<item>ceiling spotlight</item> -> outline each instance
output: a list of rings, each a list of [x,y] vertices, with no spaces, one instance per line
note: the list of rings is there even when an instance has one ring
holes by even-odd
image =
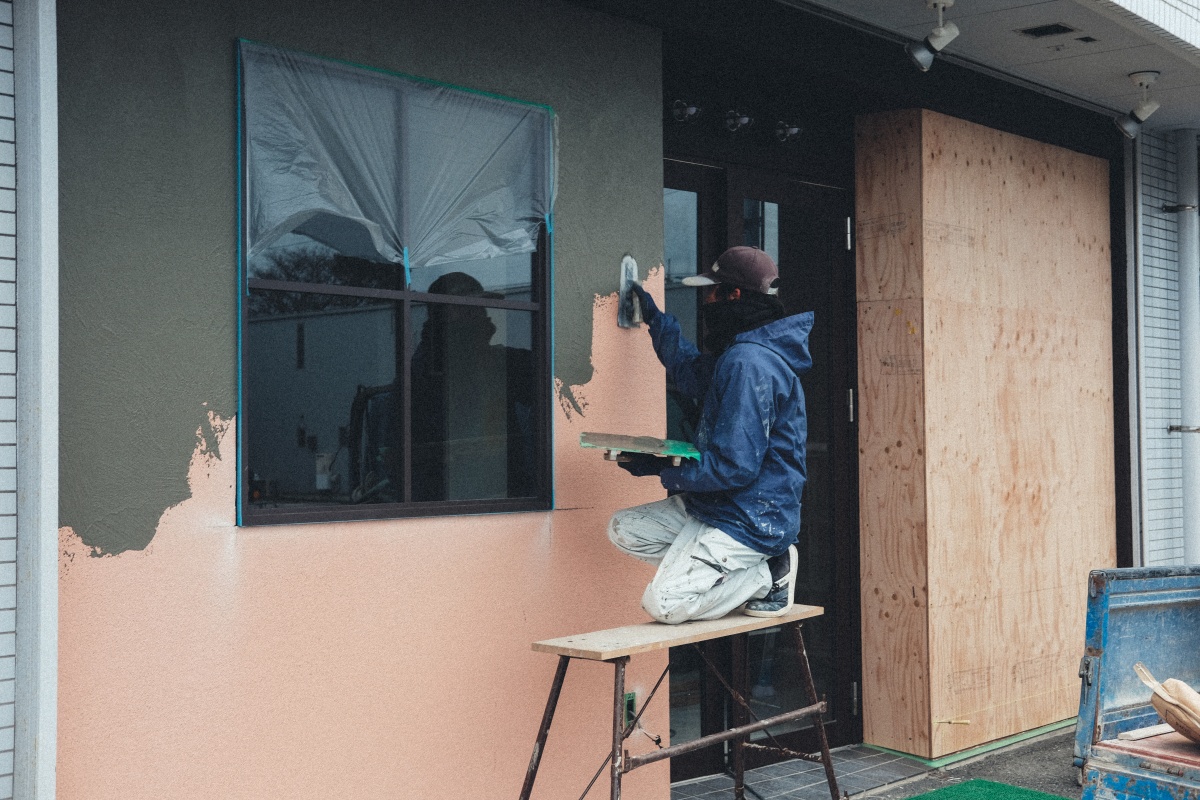
[[[1158,101],[1150,98],[1148,94],[1149,89],[1161,74],[1157,71],[1141,71],[1129,74],[1129,79],[1137,86],[1142,89],[1142,99],[1130,112],[1119,117],[1114,120],[1117,127],[1126,137],[1133,139],[1138,135],[1143,123],[1161,106]]]
[[[753,120],[749,115],[733,110],[731,110],[726,113],[725,124],[726,128],[731,132],[735,132],[743,127],[747,127],[753,124]]]
[[[689,103],[682,100],[675,100],[672,106],[672,114],[674,119],[678,122],[689,122],[694,120],[700,113],[701,109],[693,103]]]
[[[790,142],[799,137],[802,131],[801,126],[778,121],[775,131],[775,135],[778,141],[782,143]]]
[[[936,55],[958,36],[960,32],[958,28],[953,22],[945,23],[943,17],[944,9],[953,5],[954,0],[926,0],[927,7],[936,9],[938,14],[938,24],[922,42],[907,44],[905,49],[916,67],[926,73],[931,67]]]

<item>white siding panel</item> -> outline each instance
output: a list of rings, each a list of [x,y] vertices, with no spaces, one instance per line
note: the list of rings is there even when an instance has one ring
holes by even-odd
[[[12,0],[0,0],[0,187],[0,285],[0,669],[0,800],[9,800],[13,797],[15,696],[16,609],[15,594],[16,572],[16,357],[17,315],[15,291],[16,270],[15,145],[13,27]]]
[[[1180,423],[1179,299],[1178,295],[1177,224],[1175,215],[1161,211],[1163,206],[1177,203],[1176,161],[1173,137],[1144,133],[1138,138],[1141,200],[1140,250],[1141,372],[1140,376],[1142,440],[1143,522],[1146,546],[1143,559],[1146,566],[1178,564],[1183,562],[1181,451],[1180,434],[1168,432],[1168,427]]]

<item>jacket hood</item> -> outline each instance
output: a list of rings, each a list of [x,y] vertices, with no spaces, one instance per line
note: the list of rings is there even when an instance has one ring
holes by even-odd
[[[767,348],[778,354],[792,369],[798,376],[808,372],[812,365],[808,342],[810,332],[814,323],[814,312],[806,312],[788,316],[757,328],[740,334],[734,339],[735,343],[754,343]]]

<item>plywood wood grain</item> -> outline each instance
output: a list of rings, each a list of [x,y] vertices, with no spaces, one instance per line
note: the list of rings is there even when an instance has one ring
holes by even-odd
[[[924,398],[921,304],[919,300],[861,302],[858,309],[861,404],[873,410],[859,415],[861,612],[863,623],[863,698],[887,698],[879,702],[863,702],[865,741],[905,752],[919,753],[929,749],[929,690],[927,678],[927,562],[925,513]]]
[[[914,174],[919,198],[905,216],[920,225],[920,246],[904,244],[905,259],[874,245],[859,250],[860,418],[864,667],[889,658],[903,674],[880,682],[864,674],[865,740],[932,758],[1069,717],[1077,704],[1077,645],[1083,629],[1086,571],[1115,563],[1111,300],[1107,162],[930,112],[912,110],[860,119],[858,141],[872,143],[873,153],[860,155],[860,180],[904,181],[905,188],[868,192],[860,198],[859,218],[881,216],[871,198],[912,203]],[[867,613],[884,579],[924,575],[927,589],[923,618],[912,614],[903,626]],[[920,371],[906,385],[916,395],[899,404],[891,395],[898,390],[880,375],[879,354],[917,340]],[[881,324],[876,291],[884,285],[916,288],[902,315],[919,321],[918,336]],[[926,680],[927,701],[912,708],[912,719],[873,710],[875,704],[893,705],[890,687],[917,684]],[[917,441],[922,457],[905,468],[879,469],[879,443]],[[877,167],[892,147],[897,162],[907,163],[915,146],[921,153],[921,169],[888,172]],[[919,482],[925,493],[922,504],[884,500]],[[930,731],[924,751],[895,744],[922,727]],[[917,274],[909,277],[872,262],[878,258]],[[923,635],[925,657],[904,659]],[[887,562],[901,553],[919,563],[901,567]],[[915,432],[913,407],[923,411]]]
[[[918,298],[922,296],[920,263],[922,250],[920,116],[917,111],[899,111],[876,115],[871,124],[856,126],[856,221],[857,295],[859,302],[886,299]]]

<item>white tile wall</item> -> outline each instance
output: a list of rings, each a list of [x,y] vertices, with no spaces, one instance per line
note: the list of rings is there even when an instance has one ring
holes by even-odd
[[[1200,47],[1200,0],[1097,0],[1101,4],[1115,7],[1141,25],[1145,25],[1175,39],[1188,52]]]
[[[12,799],[13,793],[13,766],[16,627],[16,365],[15,156],[13,78],[13,17],[11,0],[0,0],[0,800]]]
[[[1173,137],[1143,132],[1138,139],[1141,181],[1141,297],[1140,310],[1142,321],[1141,374],[1143,508],[1146,546],[1144,556],[1145,566],[1183,563],[1181,438],[1179,433],[1168,433],[1168,426],[1180,423],[1179,301],[1178,294],[1177,231],[1176,215],[1163,212],[1161,206],[1176,203],[1176,157]]]

